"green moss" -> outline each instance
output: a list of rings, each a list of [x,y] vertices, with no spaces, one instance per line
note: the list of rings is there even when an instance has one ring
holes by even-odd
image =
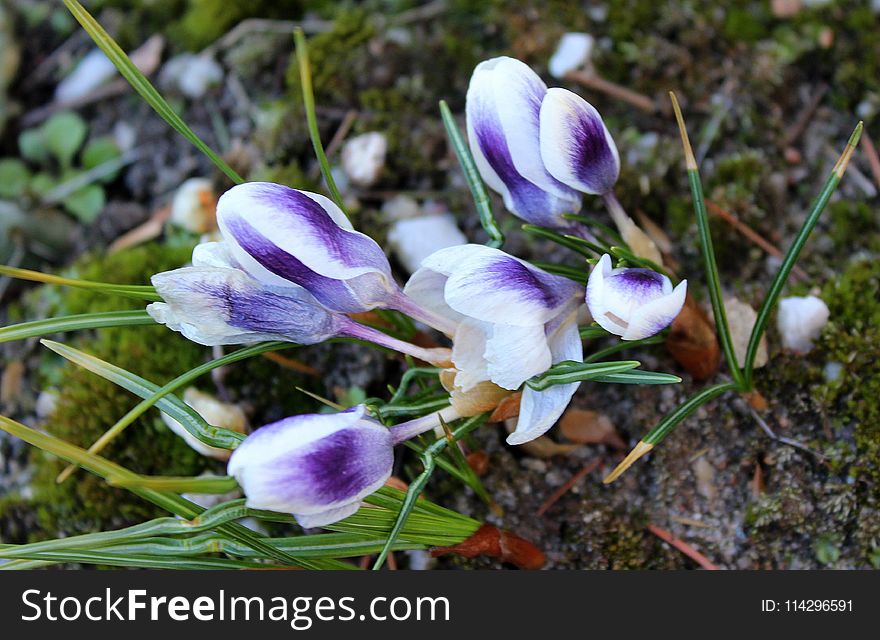
[[[841,200],[832,204],[829,211],[830,223],[828,233],[834,243],[835,250],[849,255],[860,249],[876,252],[880,252],[880,225],[874,208],[864,202],[856,202],[849,200]]]
[[[823,332],[819,345],[825,361],[841,363],[844,367],[838,380],[827,383],[819,389],[820,396],[829,409],[833,425],[844,432],[852,432],[858,452],[857,464],[850,474],[869,483],[873,494],[880,496],[880,405],[876,400],[880,395],[880,265],[875,260],[855,261],[838,277],[830,281],[824,288],[822,297],[829,306],[831,320]]]

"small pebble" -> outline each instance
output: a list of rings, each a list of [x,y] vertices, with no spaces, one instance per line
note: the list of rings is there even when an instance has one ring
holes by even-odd
[[[186,53],[174,57],[167,61],[160,72],[160,80],[168,86],[172,86],[185,96],[192,99],[198,99],[204,96],[209,89],[220,84],[224,75],[222,67],[216,60],[209,56]]]
[[[568,73],[585,65],[589,60],[595,44],[595,39],[588,33],[567,33],[562,36],[554,53],[549,62],[548,69],[551,75],[561,79]]]
[[[345,172],[354,184],[361,187],[370,187],[378,181],[384,168],[387,149],[387,140],[384,134],[377,132],[370,132],[355,137],[347,141],[342,148],[342,165]]]
[[[387,235],[388,243],[394,253],[406,270],[412,273],[418,269],[424,259],[437,251],[448,247],[466,244],[467,239],[457,226],[455,219],[450,213],[442,213],[398,220],[391,225]]]
[[[54,97],[57,102],[68,102],[80,99],[88,95],[111,78],[117,74],[116,68],[101,50],[96,48],[90,51],[79,63],[70,74],[57,85]]]
[[[820,299],[814,296],[790,297],[780,300],[777,318],[777,326],[784,348],[802,354],[808,353],[813,347],[813,341],[817,338],[828,321],[830,312],[826,304]]]

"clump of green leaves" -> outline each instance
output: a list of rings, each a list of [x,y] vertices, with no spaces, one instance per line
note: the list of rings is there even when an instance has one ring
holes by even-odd
[[[50,206],[57,203],[84,223],[92,223],[106,204],[104,185],[116,177],[118,168],[112,166],[120,158],[120,151],[111,136],[96,137],[86,143],[88,127],[85,121],[74,112],[65,111],[53,115],[40,126],[22,131],[18,141],[20,158],[0,158],[0,198],[23,200],[31,204]]]

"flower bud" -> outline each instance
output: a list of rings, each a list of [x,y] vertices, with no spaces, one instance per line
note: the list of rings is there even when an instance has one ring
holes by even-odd
[[[587,286],[586,299],[587,305],[594,319],[601,327],[625,340],[639,340],[654,335],[670,324],[682,309],[686,295],[686,280],[673,287],[668,277],[648,269],[634,268],[622,268],[612,269],[610,256],[605,254],[591,272]]]

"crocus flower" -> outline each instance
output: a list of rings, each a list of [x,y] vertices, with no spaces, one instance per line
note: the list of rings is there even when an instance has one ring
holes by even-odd
[[[378,308],[397,309],[442,331],[450,329],[440,320],[425,313],[404,296],[392,276],[390,265],[383,251],[375,241],[354,229],[345,215],[332,201],[322,195],[265,182],[253,182],[235,186],[219,198],[217,209],[218,226],[230,253],[239,267],[266,286],[289,287],[292,283],[305,289],[327,308],[342,313],[356,313]]]
[[[686,295],[686,279],[673,288],[668,277],[652,270],[639,268],[612,268],[610,255],[604,254],[590,274],[586,294],[587,305],[594,319],[601,327],[625,340],[638,340],[654,335],[670,324],[682,309]]]
[[[246,344],[272,340],[288,341],[300,344],[312,344],[342,336],[358,338],[404,353],[434,364],[443,365],[449,361],[450,353],[446,348],[427,349],[396,339],[379,331],[360,324],[345,315],[326,308],[305,288],[288,281],[282,286],[260,282],[236,266],[225,242],[209,242],[198,245],[193,252],[193,265],[154,275],[151,280],[163,301],[151,303],[146,309],[153,319],[193,341],[205,345]]]
[[[380,488],[391,475],[394,445],[431,429],[439,424],[439,415],[448,421],[457,418],[453,411],[447,410],[389,428],[366,416],[366,406],[359,405],[335,414],[311,414],[289,417],[256,430],[233,452],[228,464],[227,474],[234,476],[245,493],[248,507],[293,514],[302,527],[319,527],[338,521],[356,512],[362,499]]]
[[[454,407],[466,404],[457,402],[457,394],[477,393],[482,397],[492,397],[497,404],[500,390],[515,391],[527,380],[562,360],[582,360],[582,346],[575,321],[581,289],[568,279],[552,275],[499,250],[479,245],[464,245],[441,250],[428,257],[406,285],[405,292],[422,306],[446,318],[455,325],[452,355],[454,380],[447,376],[445,383],[453,388],[452,397]],[[540,435],[550,428],[566,407],[578,384],[557,385],[541,392],[524,387],[517,430],[507,438],[510,444],[520,444]]]
[[[480,63],[474,70],[467,93],[466,114],[469,143],[477,167],[484,181],[503,197],[506,208],[520,218],[534,224],[555,228],[564,228],[572,225],[560,215],[580,210],[580,197],[575,190],[563,184],[548,172],[541,158],[541,144],[539,139],[541,103],[547,93],[547,86],[525,63],[509,57],[498,57]]]

